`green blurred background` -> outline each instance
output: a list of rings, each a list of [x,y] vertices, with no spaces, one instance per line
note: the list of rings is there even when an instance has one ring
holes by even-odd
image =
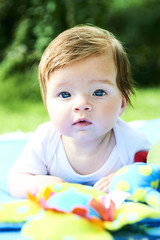
[[[44,50],[51,40],[64,30],[77,24],[90,23],[106,29],[115,34],[124,46],[128,54],[132,67],[133,77],[137,84],[137,97],[132,97],[134,109],[130,108],[126,112],[123,117],[126,121],[141,119],[147,119],[160,118],[160,0],[44,0],[0,0],[0,133],[19,130],[26,131],[33,131],[39,123],[48,120],[48,116],[42,102],[37,75],[37,67],[41,56]]]

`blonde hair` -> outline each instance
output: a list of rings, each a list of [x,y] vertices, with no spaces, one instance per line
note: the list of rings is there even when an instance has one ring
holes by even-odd
[[[94,26],[82,25],[80,26],[76,26],[63,32],[56,37],[49,45],[43,54],[39,66],[39,79],[44,103],[46,104],[46,97],[47,89],[46,85],[50,78],[50,74],[66,65],[83,59],[92,56],[104,54],[108,48],[112,49],[114,59],[117,70],[117,85],[122,94],[131,105],[130,96],[130,92],[134,94],[133,82],[131,76],[130,64],[129,63],[126,52],[120,42],[116,39],[114,35],[108,31]]]

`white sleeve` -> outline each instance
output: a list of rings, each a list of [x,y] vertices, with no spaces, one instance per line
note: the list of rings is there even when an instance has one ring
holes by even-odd
[[[52,129],[51,130],[52,127],[50,121],[39,126],[31,138],[27,143],[24,148],[21,155],[20,156],[16,161],[10,171],[12,171],[16,173],[21,173],[40,174],[45,175],[48,173],[47,168],[47,156],[46,152],[48,143]]]
[[[132,164],[134,161],[134,156],[136,152],[143,151],[149,151],[152,145],[143,132],[133,128],[123,121],[124,120],[119,119],[118,120],[114,128],[114,131],[116,139],[119,154],[122,164],[125,165]]]

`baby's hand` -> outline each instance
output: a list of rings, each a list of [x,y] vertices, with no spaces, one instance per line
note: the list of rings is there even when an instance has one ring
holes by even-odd
[[[138,201],[145,202],[150,205],[154,207],[160,207],[160,195],[159,191],[160,171],[160,165],[158,164],[153,164],[137,163],[132,165],[126,166],[117,171],[114,176],[110,183],[109,190],[110,192],[114,190],[119,190],[127,192],[131,194],[131,198],[135,201]]]
[[[105,192],[108,192],[109,190],[109,185],[112,178],[114,174],[114,173],[111,174],[105,177],[103,177],[96,182],[94,186],[97,190]]]

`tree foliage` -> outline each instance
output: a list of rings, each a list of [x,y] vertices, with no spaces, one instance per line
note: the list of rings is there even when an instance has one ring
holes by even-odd
[[[124,45],[127,50],[133,69],[134,79],[137,81],[138,85],[149,86],[160,84],[159,75],[160,77],[160,33],[159,29],[160,23],[160,2],[156,0],[69,0],[0,0],[0,73],[1,81],[5,81],[10,74],[24,73],[29,70],[35,65],[37,65],[44,50],[51,40],[64,30],[78,24],[90,23],[106,29],[114,33]],[[18,79],[22,83],[22,79]]]

